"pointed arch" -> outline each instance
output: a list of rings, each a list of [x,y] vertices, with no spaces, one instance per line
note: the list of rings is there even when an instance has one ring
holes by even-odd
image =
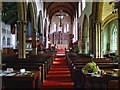
[[[112,42],[110,43],[110,47],[112,52],[116,52],[117,48],[117,33],[118,35],[117,31],[118,33],[117,27],[114,23],[111,28],[110,39]]]
[[[83,45],[84,49],[83,47],[84,51],[82,52],[88,54],[89,52],[89,28],[87,15],[84,15],[83,28],[82,33],[83,37],[82,35],[82,40],[84,47]]]
[[[43,24],[42,19],[42,10],[39,11],[38,20],[38,33],[42,33]]]
[[[30,14],[30,17],[32,25],[32,31],[35,27],[35,14],[33,2],[29,2],[28,5],[28,10],[31,10],[29,11],[30,13],[28,13],[28,17],[29,15]]]

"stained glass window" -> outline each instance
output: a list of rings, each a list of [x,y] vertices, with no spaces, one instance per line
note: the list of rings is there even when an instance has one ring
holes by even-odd
[[[117,27],[114,25],[112,29],[112,50],[115,51],[117,50]]]

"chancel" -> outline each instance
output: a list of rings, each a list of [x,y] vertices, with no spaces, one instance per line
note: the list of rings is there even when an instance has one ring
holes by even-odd
[[[120,1],[118,0],[82,0],[49,0],[22,0],[19,2],[16,0],[13,2],[7,0],[3,0],[0,4],[0,18],[1,16],[0,25],[2,26],[0,30],[0,79],[1,83],[0,88],[1,90],[12,89],[35,89],[39,90],[54,89],[73,89],[71,90],[79,89],[109,90],[113,89],[118,90],[120,87],[119,78],[120,80],[120,17]]]

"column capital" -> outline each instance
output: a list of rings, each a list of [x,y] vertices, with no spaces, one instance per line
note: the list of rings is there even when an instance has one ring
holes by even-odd
[[[98,20],[97,19],[96,24],[101,24],[102,22]]]

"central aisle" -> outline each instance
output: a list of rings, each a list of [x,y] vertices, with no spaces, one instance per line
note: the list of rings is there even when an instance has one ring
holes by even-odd
[[[67,62],[66,61],[64,52],[60,51],[59,52],[58,50],[57,55],[54,62],[53,63],[53,64],[49,72],[48,73],[47,77],[44,83],[43,82],[43,90],[44,90],[44,88],[73,88],[74,86],[71,78],[69,69],[67,65]]]

